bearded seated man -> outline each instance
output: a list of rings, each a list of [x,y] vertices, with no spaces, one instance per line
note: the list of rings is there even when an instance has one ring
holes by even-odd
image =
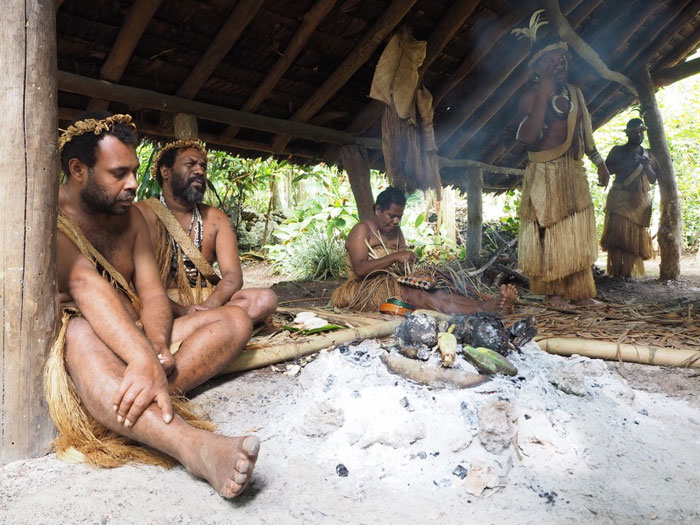
[[[241,307],[254,322],[263,320],[277,309],[277,296],[271,289],[242,289],[243,280],[236,235],[228,216],[220,210],[202,203],[207,184],[207,153],[202,143],[196,140],[178,140],[163,147],[156,156],[152,168],[152,175],[161,185],[163,192],[159,198],[151,198],[136,204],[147,222],[162,281],[167,289],[175,317],[194,312],[229,306]],[[211,265],[218,263],[220,274]]]
[[[50,415],[59,432],[54,445],[59,456],[72,462],[85,461],[99,466],[115,467],[130,461],[169,466],[179,461],[193,475],[206,479],[220,495],[229,498],[239,495],[250,482],[259,447],[259,438],[252,436],[229,437],[212,433],[212,424],[195,416],[181,396],[220,372],[240,354],[250,336],[253,326],[245,311],[234,306],[224,311],[198,311],[174,320],[151,248],[147,227],[141,213],[131,206],[138,186],[136,177],[138,137],[130,116],[93,112],[73,123],[59,139],[60,162],[67,181],[60,187],[57,244],[57,282],[63,313],[62,327],[46,362],[44,385]],[[181,343],[174,357],[169,350],[172,342]]]
[[[377,311],[389,298],[399,298],[409,308],[425,308],[449,314],[462,314],[480,311],[496,312],[510,310],[517,297],[517,289],[511,284],[500,286],[500,295],[485,301],[467,297],[452,290],[416,288],[407,284],[411,280],[401,279],[416,259],[415,254],[406,248],[406,243],[400,225],[406,201],[404,194],[391,186],[379,194],[374,205],[374,214],[371,219],[362,221],[353,227],[346,242],[348,265],[348,280],[332,293],[331,302],[336,308],[346,308],[358,311]]]

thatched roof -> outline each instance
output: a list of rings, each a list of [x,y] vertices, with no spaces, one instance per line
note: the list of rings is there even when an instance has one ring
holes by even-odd
[[[525,26],[530,15],[543,2],[512,0],[295,0],[57,0],[58,71],[216,106],[206,111],[198,104],[179,106],[173,98],[151,99],[138,92],[95,87],[113,111],[132,111],[145,131],[155,137],[172,134],[172,111],[197,113],[200,135],[210,143],[251,158],[271,151],[305,163],[309,158],[337,162],[337,151],[317,129],[326,127],[330,143],[342,143],[351,135],[370,137],[364,143],[374,149],[380,136],[381,103],[371,102],[368,95],[376,61],[392,33],[406,25],[417,39],[428,40],[427,56],[421,72],[423,81],[438,101],[435,119],[440,155],[450,158],[466,158],[509,167],[523,167],[525,149],[515,141],[517,99],[528,81],[527,44],[510,34],[511,28]],[[574,29],[595,50],[611,69],[633,76],[639,68],[648,64],[655,82],[667,83],[681,75],[675,67],[700,45],[700,0],[560,0],[560,5]],[[583,88],[596,128],[634,102],[634,96],[619,85],[602,79],[576,54],[570,65],[570,79]],[[105,103],[85,95],[94,87],[82,79],[59,73],[59,105],[61,118],[69,118],[88,107],[105,107]],[[279,120],[254,121],[253,129],[223,123],[229,116],[228,109],[314,126],[277,127]],[[513,176],[489,176],[486,185],[512,184]],[[370,152],[370,158],[381,165],[380,152]],[[168,108],[170,114],[153,108]]]

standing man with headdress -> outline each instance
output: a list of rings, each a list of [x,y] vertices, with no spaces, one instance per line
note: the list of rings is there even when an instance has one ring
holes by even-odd
[[[601,242],[602,249],[608,252],[607,273],[614,278],[629,280],[635,275],[644,275],[644,260],[651,259],[652,253],[651,238],[649,232],[652,207],[649,194],[650,184],[654,184],[657,178],[650,152],[641,146],[646,128],[640,118],[632,118],[627,124],[625,131],[629,141],[623,146],[613,146],[605,162],[615,178],[607,197],[605,215],[605,222]]]
[[[59,457],[113,468],[131,460],[163,465],[183,464],[191,474],[205,479],[225,498],[237,496],[250,481],[260,442],[255,436],[228,437],[211,433],[212,424],[197,419],[180,396],[209,379],[231,362],[244,347],[253,329],[249,318],[240,308],[199,312],[174,320],[158,272],[143,215],[131,206],[138,186],[136,178],[138,137],[131,116],[92,111],[73,123],[59,139],[59,151],[65,182],[60,186],[57,245],[57,278],[59,294],[64,313],[61,330],[46,363],[44,386],[51,417],[59,432],[55,445]],[[174,358],[169,349],[172,342],[181,342]]]
[[[201,203],[206,190],[207,152],[199,140],[181,139],[165,145],[156,155],[150,172],[162,187],[163,195],[136,203],[148,225],[162,281],[167,288],[174,316],[226,306],[241,307],[254,322],[264,319],[277,309],[277,297],[271,289],[242,289],[243,280],[236,235],[228,216],[220,210]],[[220,274],[211,265],[218,263]]]
[[[609,173],[594,144],[590,117],[581,90],[567,82],[567,44],[557,38],[537,39],[537,29],[548,22],[539,20],[542,11],[537,11],[531,19],[530,28],[513,31],[528,36],[533,44],[532,55],[527,64],[535,73],[533,86],[523,95],[519,105],[521,120],[517,133],[517,140],[527,145],[529,158],[523,183],[520,210],[519,268],[531,278],[531,290],[535,293],[546,295],[549,303],[562,308],[595,304],[596,289],[592,274],[592,265],[598,256],[594,210],[582,159],[584,152],[597,165],[599,185],[607,186]]]

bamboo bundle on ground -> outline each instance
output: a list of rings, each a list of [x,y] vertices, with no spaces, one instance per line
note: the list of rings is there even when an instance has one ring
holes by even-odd
[[[700,368],[700,351],[683,350],[643,345],[617,343],[608,341],[590,340],[575,338],[535,338],[540,347],[544,351],[558,355],[569,356],[575,354],[593,358],[653,365]]]

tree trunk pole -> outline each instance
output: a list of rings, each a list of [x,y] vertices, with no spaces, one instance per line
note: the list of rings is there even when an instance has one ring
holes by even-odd
[[[468,223],[467,236],[466,259],[470,266],[478,266],[480,259],[480,253],[482,242],[482,226],[483,222],[482,209],[483,171],[477,168],[470,170],[466,179],[466,187],[468,210]]]
[[[343,166],[348,174],[350,184],[357,205],[358,213],[360,220],[369,219],[374,213],[373,209],[374,201],[370,181],[370,170],[368,156],[365,148],[358,145],[345,145],[340,147],[340,150]]]
[[[0,104],[3,114],[0,124],[0,169],[7,179],[0,187],[0,261],[2,317],[0,344],[0,464],[45,453],[54,433],[43,395],[42,372],[46,354],[56,334],[58,315],[58,296],[56,288],[55,245],[58,178],[57,146],[56,57],[55,1],[7,0],[3,5],[3,29],[0,33],[1,63],[3,73],[0,77]]]
[[[660,222],[657,236],[660,254],[660,280],[676,280],[680,275],[681,233],[681,216],[678,190],[673,170],[671,155],[664,130],[663,121],[655,96],[653,85],[649,71],[646,67],[636,76],[641,106],[648,132],[651,152],[658,164],[657,174],[661,200],[660,207]]]

